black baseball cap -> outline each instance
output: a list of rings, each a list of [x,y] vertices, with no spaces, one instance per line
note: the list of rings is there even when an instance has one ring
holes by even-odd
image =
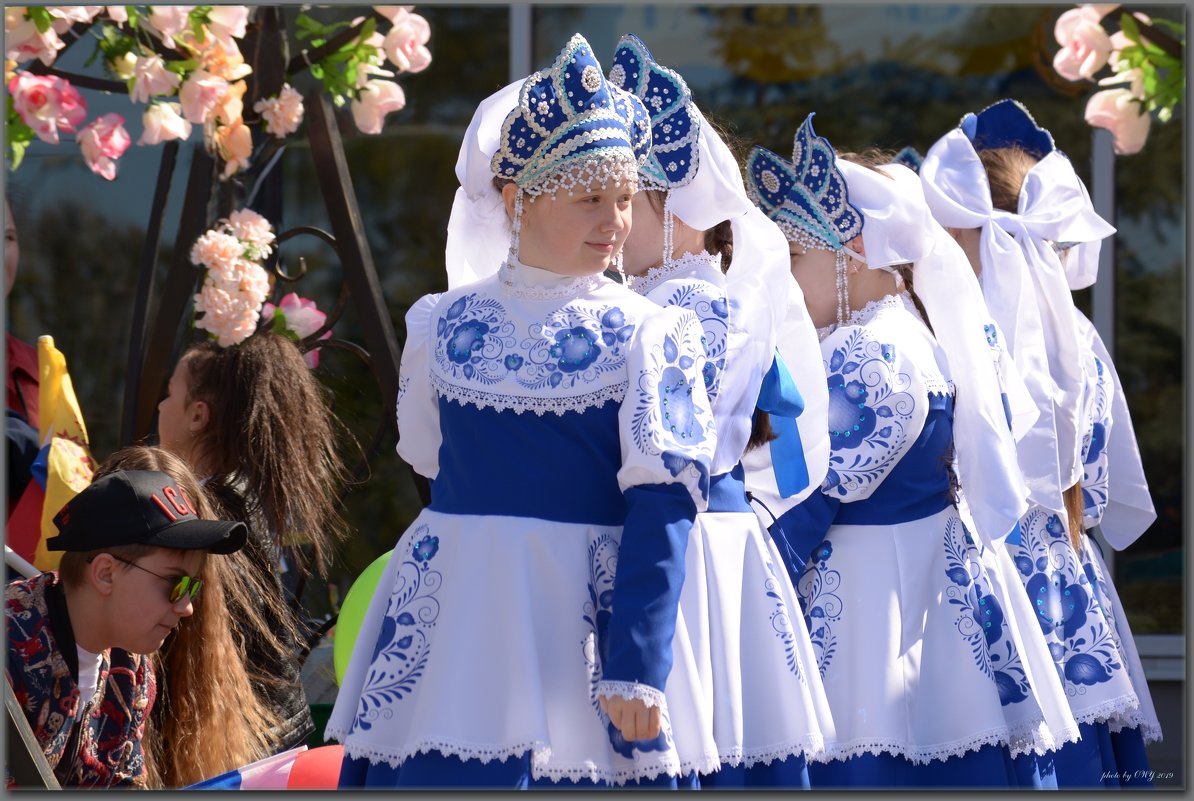
[[[157,471],[122,470],[111,473],[95,481],[65,504],[52,520],[60,533],[46,541],[46,549],[56,551],[88,551],[110,547],[139,544],[184,550],[205,550],[219,555],[238,551],[245,543],[248,528],[241,522],[200,519],[191,500],[167,474]]]

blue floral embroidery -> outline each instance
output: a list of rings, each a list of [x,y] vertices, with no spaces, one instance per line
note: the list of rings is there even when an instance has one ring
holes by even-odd
[[[996,348],[998,345],[998,341],[996,327],[992,324],[984,324],[984,330],[989,347]]]
[[[442,583],[442,575],[429,567],[439,549],[439,537],[430,535],[428,526],[423,525],[407,536],[412,543],[408,557],[404,559],[397,572],[387,605],[386,612],[362,689],[355,724],[360,730],[369,730],[378,719],[392,719],[397,704],[412,693],[425,669],[431,648],[428,632],[435,626],[440,608],[436,595]]]
[[[619,544],[612,534],[602,533],[590,543],[588,549],[589,576],[588,589],[589,597],[582,609],[582,619],[590,630],[581,643],[582,658],[590,674],[590,700],[594,712],[605,727],[612,747],[616,753],[631,759],[634,751],[666,751],[672,747],[670,722],[666,719],[662,722],[660,734],[650,741],[627,741],[600,706],[597,694],[597,686],[601,678],[604,663],[608,660],[608,627],[612,612],[612,602]]]
[[[1113,625],[1111,610],[1101,605],[1098,585],[1091,578],[1069,541],[1065,526],[1059,516],[1035,506],[1021,520],[1022,537],[1014,559],[1040,626],[1049,644],[1050,653],[1068,694],[1072,696],[1081,694],[1083,687],[1110,681],[1116,673],[1124,669],[1118,637]]]
[[[830,466],[821,489],[845,498],[851,491],[878,481],[900,456],[908,436],[907,425],[916,407],[916,402],[908,391],[911,381],[907,374],[894,372],[895,347],[872,339],[862,328],[854,328],[846,335],[844,343],[832,352],[827,363],[829,397],[828,414],[831,447]]]
[[[858,381],[846,382],[839,373],[829,377],[830,411],[830,431],[831,447],[836,450],[858,447],[875,430],[877,417],[876,411],[867,405],[868,393],[865,385]]]
[[[983,551],[957,516],[951,516],[946,526],[943,543],[946,560],[945,574],[949,581],[944,593],[952,606],[959,607],[955,627],[970,646],[976,666],[996,684],[1002,706],[1012,705],[1028,698],[1031,690],[1023,664],[1006,623],[1004,610],[996,597],[989,591],[989,580],[981,560]]]
[[[797,590],[816,659],[819,673],[823,679],[836,651],[836,637],[832,629],[841,619],[843,604],[837,592],[841,584],[840,572],[829,567],[829,561],[832,555],[832,544],[825,540],[813,553],[798,583]]]
[[[555,344],[548,350],[552,358],[558,359],[557,366],[562,372],[574,372],[585,369],[596,361],[601,351],[596,334],[581,326],[577,326],[572,328],[555,332]]]
[[[641,453],[658,456],[671,475],[676,476],[689,469],[696,473],[698,489],[704,498],[708,495],[710,456],[702,445],[712,438],[713,416],[694,400],[693,392],[699,371],[695,352],[693,348],[695,338],[687,320],[681,319],[663,339],[662,347],[651,350],[635,385],[635,404],[631,422],[632,440]]]
[[[775,608],[770,617],[772,627],[784,648],[786,661],[789,671],[804,685],[805,680],[800,669],[795,649],[796,637],[789,608],[780,592],[783,586],[771,559],[767,557],[766,566],[770,577],[764,582],[765,595],[773,600]]]
[[[524,336],[520,337],[501,302],[494,298],[474,293],[457,298],[437,321],[436,363],[446,377],[466,385],[492,386],[511,378],[521,388],[531,390],[561,387],[566,389],[597,382],[602,376],[625,369],[626,343],[633,337],[635,326],[627,323],[623,312],[613,305],[593,308],[578,304],[569,304],[549,315],[545,321],[529,325]]]
[[[700,321],[704,333],[702,341],[707,359],[703,372],[705,387],[711,403],[715,400],[720,386],[720,377],[725,368],[729,309],[727,300],[723,297],[710,298],[710,292],[716,288],[707,282],[687,280],[681,283],[666,299],[662,305],[675,306],[693,311]]]
[[[480,351],[484,344],[484,339],[489,330],[489,326],[485,323],[478,320],[470,320],[459,324],[452,329],[452,334],[447,339],[445,346],[448,358],[456,364],[466,364]]]

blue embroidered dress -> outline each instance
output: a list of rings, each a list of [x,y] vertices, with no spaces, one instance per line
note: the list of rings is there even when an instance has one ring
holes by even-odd
[[[326,733],[344,744],[347,759],[340,785],[371,783],[512,786],[558,782],[618,784],[680,777],[718,767],[709,700],[698,670],[691,622],[678,609],[692,520],[705,505],[715,436],[703,379],[706,360],[697,317],[682,309],[663,309],[603,276],[570,278],[513,262],[488,279],[422,299],[409,311],[398,404],[399,454],[432,481],[432,501],[399,540],[364,621]],[[598,693],[641,699],[662,709],[662,732],[655,740],[627,743],[599,708]]]
[[[781,542],[798,591],[837,731],[823,764],[810,764],[812,786],[1018,786],[1014,756],[1055,747],[1055,713],[1043,710],[1030,688],[1037,675],[1019,656],[1024,650],[1019,618],[1004,579],[962,521],[951,494],[953,388],[944,354],[905,292],[869,304],[821,340],[829,388],[830,467],[820,490],[780,517],[770,530]]]
[[[704,377],[718,432],[708,510],[697,514],[689,554],[695,558],[699,542],[704,556],[704,587],[699,589],[693,569],[689,570],[681,607],[696,616],[702,598],[707,605],[705,689],[712,699],[714,732],[723,768],[702,780],[706,785],[769,784],[808,786],[801,757],[822,751],[826,739],[833,737],[832,720],[797,598],[778,552],[746,499],[740,460],[750,435],[755,405],[772,357],[753,346],[761,339],[751,320],[738,320],[727,294],[719,257],[706,253],[691,254],[653,269],[631,283],[631,288],[659,304],[692,310],[702,322],[707,358]]]
[[[1079,551],[1071,545],[1065,513],[1035,506],[1021,519],[1019,543],[1008,545],[1036,614],[1081,733],[1081,741],[1066,746],[1053,756],[1059,787],[1149,785],[1144,743],[1161,739],[1161,732],[1131,632],[1095,539],[1083,534]],[[1108,449],[1113,423],[1113,402],[1120,389],[1100,338],[1087,318],[1075,311],[1084,349],[1083,439],[1081,447],[1084,524],[1088,530],[1101,522],[1110,498],[1109,472],[1113,468]],[[1122,422],[1132,440],[1130,420]],[[1127,417],[1125,403],[1119,409]]]

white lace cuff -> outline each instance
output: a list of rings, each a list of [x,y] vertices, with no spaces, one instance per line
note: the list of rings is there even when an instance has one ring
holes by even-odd
[[[641,700],[649,707],[658,707],[662,709],[666,707],[666,700],[663,692],[648,685],[632,682],[605,680],[601,680],[597,683],[596,692],[597,696],[608,698],[617,696],[627,700]]]

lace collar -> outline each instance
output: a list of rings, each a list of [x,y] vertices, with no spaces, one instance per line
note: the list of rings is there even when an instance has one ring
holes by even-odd
[[[584,276],[568,276],[524,264],[511,256],[500,265],[498,273],[503,295],[534,300],[556,300],[582,296],[596,289],[603,283],[609,280],[600,274]]]
[[[862,308],[852,311],[846,323],[847,325],[858,326],[864,325],[883,309],[892,308],[901,308],[907,311],[922,322],[925,322],[907,290],[894,294],[887,295],[877,300],[867,302]]]
[[[877,300],[867,302],[862,308],[852,311],[843,325],[852,326],[864,326],[881,310],[889,308],[900,308],[906,310],[923,323],[924,319],[917,308],[909,292],[905,290],[898,293],[887,295]],[[837,328],[839,324],[835,323],[828,326],[816,329],[817,337],[822,341]]]
[[[696,254],[687,251],[678,259],[669,261],[648,270],[641,276],[627,276],[627,285],[640,295],[646,295],[667,279],[695,273],[702,268],[711,268],[721,275],[721,257],[704,251]]]

